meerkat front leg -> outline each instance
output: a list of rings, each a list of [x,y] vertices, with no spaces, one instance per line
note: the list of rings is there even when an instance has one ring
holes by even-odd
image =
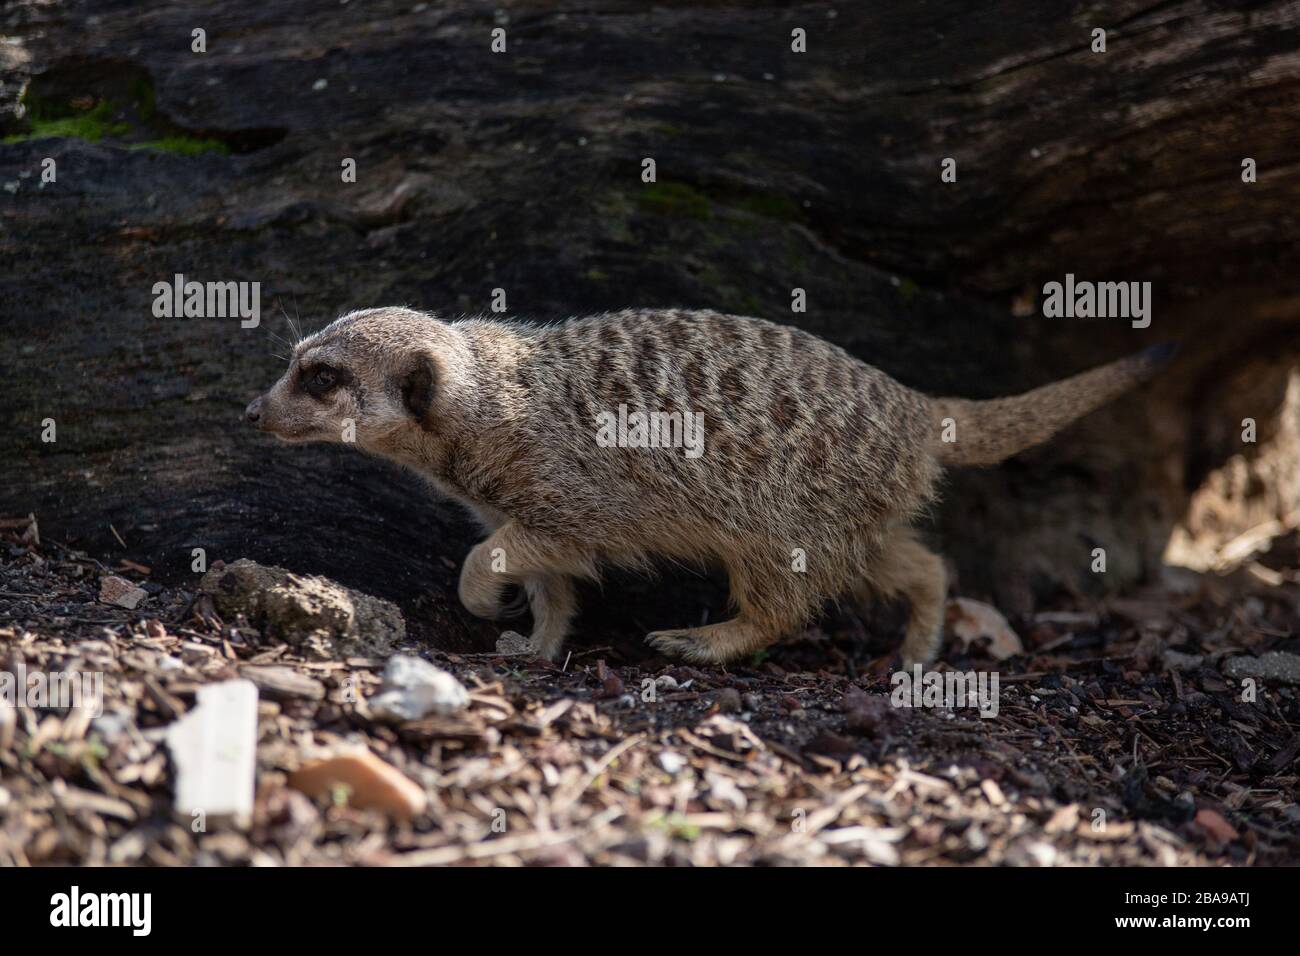
[[[534,619],[533,645],[538,655],[551,660],[558,655],[576,612],[576,599],[572,576],[595,576],[595,564],[591,557],[570,543],[536,534],[509,520],[472,549],[461,572],[458,592],[463,605],[475,616],[496,621],[502,614],[502,596],[505,588],[512,584],[522,585],[526,591]]]
[[[501,615],[503,590],[509,585],[525,585],[530,577],[553,574],[594,577],[596,572],[594,559],[574,542],[541,535],[511,520],[504,524],[472,549],[466,559],[459,580],[459,595],[463,605],[475,616],[491,620],[497,619]]]
[[[534,621],[530,642],[537,656],[549,660],[557,660],[577,611],[576,591],[573,579],[567,575],[547,574],[528,578],[525,585]]]

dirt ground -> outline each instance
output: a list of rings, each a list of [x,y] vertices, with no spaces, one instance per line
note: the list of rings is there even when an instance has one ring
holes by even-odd
[[[1015,624],[1028,650],[1001,662],[950,638],[940,668],[998,674],[997,716],[960,709],[892,707],[892,625],[841,614],[747,666],[703,670],[647,656],[640,644],[577,645],[562,666],[496,653],[450,654],[409,638],[400,649],[445,667],[470,690],[469,706],[459,713],[393,725],[376,720],[365,702],[379,686],[382,659],[334,657],[217,615],[194,590],[157,585],[139,565],[111,567],[41,536],[33,518],[0,521],[0,664],[6,670],[104,672],[103,714],[0,706],[0,864],[482,864],[1271,865],[1300,863],[1300,710],[1294,669],[1300,567],[1293,538],[1233,577],[1169,576],[1160,589],[1103,603],[1078,603]],[[175,769],[163,739],[165,728],[194,707],[198,687],[241,675],[260,685],[255,812],[250,828],[215,824],[198,833],[172,810]],[[358,741],[423,788],[428,806],[407,823],[352,806],[346,791],[314,800],[286,783],[309,751]],[[100,602],[101,579],[111,573],[139,583],[149,596],[133,611]],[[1239,677],[1272,661],[1252,696]]]

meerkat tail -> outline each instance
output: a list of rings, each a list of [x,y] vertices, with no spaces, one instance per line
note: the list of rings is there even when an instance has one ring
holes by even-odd
[[[1074,421],[1152,377],[1171,359],[1178,347],[1172,342],[1151,347],[1136,354],[1016,396],[984,401],[934,397],[930,400],[937,435],[943,436],[935,445],[935,456],[942,465],[982,466],[996,464],[1023,450],[1043,442]]]

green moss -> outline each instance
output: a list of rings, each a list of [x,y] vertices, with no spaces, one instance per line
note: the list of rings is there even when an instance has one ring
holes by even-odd
[[[7,144],[46,138],[78,138],[96,143],[105,136],[121,136],[129,131],[128,124],[111,122],[113,107],[108,101],[102,101],[92,109],[79,113],[54,117],[47,112],[34,109],[29,111],[30,133],[10,135],[3,140]]]
[[[655,214],[677,218],[686,218],[700,220],[709,220],[712,215],[709,199],[686,183],[671,181],[664,182],[646,184],[638,195],[638,200],[643,208]]]
[[[130,81],[129,88],[117,90],[130,105],[124,109],[107,97],[100,98],[91,109],[84,108],[77,99],[67,103],[62,97],[36,94],[29,86],[21,100],[26,110],[29,132],[6,136],[2,142],[8,144],[47,138],[76,138],[97,143],[106,137],[132,137],[135,122],[134,137],[151,134],[155,137],[142,142],[126,144],[126,148],[160,151],[189,156],[212,152],[227,155],[229,147],[220,140],[198,137],[179,131],[156,114],[154,87],[147,77],[139,76]],[[133,122],[121,122],[122,117]]]
[[[912,280],[908,278],[902,278],[899,282],[897,287],[899,295],[905,303],[911,303],[920,292],[918,285]]]
[[[143,149],[175,153],[181,155],[193,156],[209,152],[214,152],[224,155],[229,153],[229,148],[225,143],[218,140],[184,136],[170,136],[160,139],[134,144],[128,148],[135,150]]]
[[[604,271],[594,267],[587,270],[586,277],[589,281],[598,282],[608,280],[608,276]]]

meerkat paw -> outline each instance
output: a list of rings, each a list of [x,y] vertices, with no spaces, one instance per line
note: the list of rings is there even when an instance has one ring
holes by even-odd
[[[680,658],[693,663],[706,663],[712,661],[711,650],[691,629],[653,631],[646,637],[646,643],[660,652],[668,656]]]
[[[911,669],[915,664],[928,665],[937,658],[942,642],[942,628],[923,622],[913,622],[908,629],[901,650],[902,664],[905,669]],[[920,627],[914,625],[920,623]]]
[[[529,639],[531,649],[533,654],[537,659],[554,663],[559,663],[563,656],[563,640],[552,640],[549,635],[534,632]]]
[[[737,659],[755,651],[773,642],[751,625],[739,620],[732,620],[696,628],[656,631],[647,636],[647,643],[664,654],[679,657],[691,663],[721,663]]]

